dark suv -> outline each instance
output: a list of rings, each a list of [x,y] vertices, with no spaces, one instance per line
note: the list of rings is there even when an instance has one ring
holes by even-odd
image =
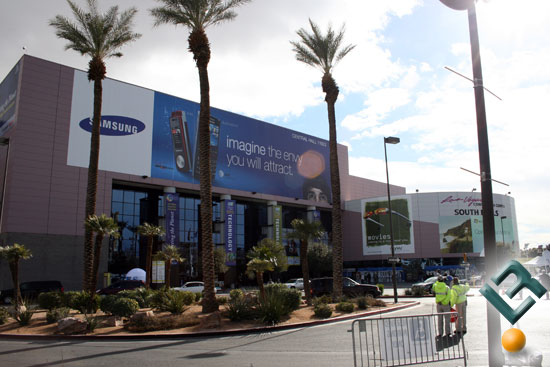
[[[21,292],[21,295],[24,300],[33,300],[37,298],[40,293],[55,291],[63,292],[64,289],[60,281],[52,281],[36,281],[22,282],[19,287]],[[0,299],[3,303],[8,304],[12,303],[14,295],[14,289],[12,288],[0,291]]]
[[[96,291],[97,295],[105,295],[116,294],[124,290],[131,290],[136,289],[141,287],[145,287],[144,281],[139,280],[122,280],[113,283],[107,287]]]
[[[361,284],[347,277],[343,277],[343,294],[351,298],[361,296],[371,296],[375,298],[381,295],[379,288],[375,285],[365,284]],[[333,277],[325,277],[323,278],[317,278],[311,279],[311,288],[312,296],[320,296],[326,294],[331,294],[333,289]]]

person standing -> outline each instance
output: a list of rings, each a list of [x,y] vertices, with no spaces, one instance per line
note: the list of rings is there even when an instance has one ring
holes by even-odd
[[[466,321],[466,315],[467,299],[466,295],[470,288],[468,284],[460,285],[459,278],[455,277],[454,276],[452,290],[455,294],[456,299],[454,303],[455,304],[458,315],[456,323],[456,327],[455,334],[464,334],[467,332]]]
[[[445,282],[445,278],[443,276],[439,276],[437,281],[432,285],[432,290],[435,295],[435,299],[438,313],[446,313],[450,312],[451,304],[451,299],[452,295],[450,289]],[[438,315],[438,330],[439,332],[438,337],[447,336],[451,336],[450,319],[450,313],[445,315]]]

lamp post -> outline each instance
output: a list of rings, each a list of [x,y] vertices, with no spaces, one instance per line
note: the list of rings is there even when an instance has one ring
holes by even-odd
[[[506,216],[503,216],[499,219],[501,219],[501,227],[502,235],[503,249],[505,249],[505,237],[504,233],[503,220],[507,218]],[[502,250],[501,253],[503,253]]]
[[[392,276],[394,299],[394,303],[398,302],[397,288],[396,269],[395,255],[394,242],[393,232],[392,215],[391,200],[388,167],[386,144],[398,144],[401,140],[397,137],[384,137],[384,147],[385,159],[387,182],[387,191],[388,203],[389,217],[390,239],[391,247],[392,267]]]
[[[496,273],[498,265],[496,257],[495,229],[493,209],[493,199],[488,138],[483,84],[478,35],[475,0],[439,0],[445,5],[455,10],[467,10],[468,14],[470,40],[475,100],[480,168],[483,228],[486,272],[488,276]],[[488,352],[490,366],[502,365],[503,359],[500,340],[501,336],[500,315],[496,309],[488,302],[487,307]]]

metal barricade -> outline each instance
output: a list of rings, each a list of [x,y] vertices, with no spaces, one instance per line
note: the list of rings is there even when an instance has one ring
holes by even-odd
[[[449,335],[438,336],[443,333],[447,330],[438,330],[438,318],[441,318],[443,325],[446,318],[457,317],[457,312],[408,316],[358,319],[353,321],[351,331],[352,335],[354,358],[354,366],[385,367],[402,366],[463,359],[465,367],[467,363],[463,335],[454,333],[454,322],[450,322]]]

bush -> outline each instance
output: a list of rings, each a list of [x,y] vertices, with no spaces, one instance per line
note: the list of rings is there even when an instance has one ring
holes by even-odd
[[[328,304],[324,303],[319,303],[314,306],[314,315],[319,318],[329,318],[332,314],[332,310],[330,306]]]
[[[404,293],[406,294],[404,295],[411,296],[413,294],[411,289],[406,289]]]
[[[71,308],[77,310],[83,314],[96,313],[99,308],[100,302],[100,296],[96,294],[90,294],[86,291],[76,292],[75,297],[71,297],[71,304],[68,306]]]
[[[386,307],[386,303],[382,300],[373,298],[372,296],[367,296],[366,298],[368,306],[369,307]]]
[[[225,313],[228,318],[233,321],[248,320],[254,319],[255,315],[254,307],[256,304],[256,299],[250,296],[246,295],[240,290],[233,290],[230,293],[230,300],[229,298],[227,309]],[[234,293],[233,291],[240,291]]]
[[[191,305],[195,299],[195,294],[191,292],[187,291],[181,291],[166,289],[161,289],[154,294],[152,301],[153,306],[160,311],[166,311],[170,312],[174,314],[180,314],[184,312],[186,308],[185,306]]]
[[[332,299],[330,295],[322,295],[324,296],[314,298],[313,302],[314,304],[318,304],[322,303],[323,304],[328,304],[332,303]]]
[[[112,310],[111,311],[112,315],[122,317],[129,317],[136,313],[139,309],[139,305],[137,301],[133,299],[125,298],[117,298],[114,302],[112,306]]]
[[[226,305],[228,303],[229,299],[227,297],[223,296],[221,297],[217,297],[217,301],[219,305]]]
[[[362,310],[366,310],[368,307],[368,305],[366,297],[360,297],[357,299],[357,303],[358,309]]]
[[[126,329],[132,332],[142,332],[171,329],[182,328],[192,326],[199,324],[199,319],[188,317],[185,315],[168,315],[166,316],[157,316],[138,318],[136,319],[132,318],[129,323],[125,325]]]
[[[257,309],[258,315],[262,322],[269,325],[274,325],[280,322],[282,317],[288,315],[291,311],[285,303],[285,299],[276,291],[272,290],[266,293],[265,297],[260,297],[259,302]]]
[[[422,296],[424,296],[426,293],[425,289],[421,287],[415,287],[411,289],[411,295],[419,297]]]
[[[336,310],[342,312],[346,313],[350,313],[354,311],[355,307],[353,303],[349,302],[341,302],[336,305]]]
[[[56,308],[58,308],[62,306],[62,296],[60,292],[54,291],[56,292],[48,292],[42,293],[38,295],[38,304],[41,309],[52,310]]]
[[[61,307],[59,308],[55,308],[47,311],[46,316],[46,320],[48,324],[54,323],[68,316],[70,312],[70,309],[66,307]]]
[[[18,312],[15,316],[16,321],[18,322],[20,326],[24,326],[29,325],[33,315],[33,312],[30,310],[26,310],[24,311]]]
[[[379,289],[381,293],[382,296],[384,292],[384,284],[379,283],[378,285],[377,283],[377,286]]]
[[[108,314],[112,314],[113,306],[116,301],[119,297],[116,295],[105,295],[100,298],[100,308],[103,312]]]
[[[156,291],[142,287],[132,290],[123,290],[116,295],[123,298],[128,298],[136,300],[141,308],[145,308],[152,307],[154,295]]]
[[[288,314],[293,311],[298,309],[300,305],[301,301],[301,291],[295,289],[291,289],[287,288],[284,284],[278,284],[277,283],[266,286],[266,295],[268,294],[272,295],[281,299],[285,308],[285,314]]]
[[[96,329],[99,324],[99,318],[97,317],[93,317],[86,315],[85,314],[85,318],[87,323],[87,330],[88,332],[92,332]]]
[[[9,316],[9,314],[8,310],[4,307],[0,307],[0,325],[3,325],[7,320]]]

